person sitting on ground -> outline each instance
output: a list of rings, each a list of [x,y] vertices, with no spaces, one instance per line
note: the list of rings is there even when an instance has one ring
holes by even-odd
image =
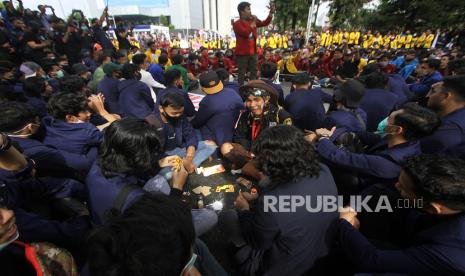
[[[338,128],[343,127],[349,131],[365,131],[367,123],[367,116],[365,111],[359,108],[360,102],[365,92],[364,86],[358,81],[352,79],[336,86],[334,90],[333,100],[333,104],[330,106],[325,119],[322,124],[323,127],[330,129],[334,126]]]
[[[48,83],[47,81],[40,77],[32,77],[24,80],[24,93],[26,97],[27,101],[34,109],[39,117],[41,118],[45,117],[48,113],[47,112],[47,104],[45,100],[47,98],[51,95],[52,91],[52,87]]]
[[[178,92],[169,92],[164,94],[159,100],[159,111],[158,118],[162,123],[161,137],[164,142],[163,147],[166,155],[177,155],[183,158],[183,165],[189,173],[193,173],[198,166],[204,161],[208,159],[215,151],[217,146],[214,142],[204,141],[199,141],[192,125],[184,114],[184,98]],[[172,174],[171,167],[163,169],[160,173],[169,180]]]
[[[237,94],[241,94],[239,92],[240,86],[238,82],[234,81],[230,81],[230,76],[231,76],[229,72],[223,68],[221,68],[215,71],[223,84],[224,88],[228,88],[234,90]]]
[[[277,67],[275,63],[271,62],[266,62],[261,65],[260,70],[260,79],[264,81],[266,83],[272,86],[278,93],[278,103],[280,106],[284,106],[284,92],[280,84],[274,83],[276,77]]]
[[[253,199],[250,193],[240,192],[234,203],[236,210],[228,210],[220,213],[219,222],[220,229],[229,237],[235,246],[240,248],[235,255],[241,275],[306,275],[319,259],[327,255],[336,234],[337,210],[332,211],[324,210],[309,212],[302,204],[300,207],[292,206],[292,212],[286,211],[277,202],[283,202],[281,197],[292,195],[301,198],[312,198],[312,207],[314,198],[321,196],[337,198],[337,189],[329,169],[319,162],[314,148],[305,141],[303,132],[292,126],[281,125],[265,129],[255,141],[253,147],[258,167],[269,180],[259,184],[258,198],[252,203],[248,201]]]
[[[89,192],[89,203],[92,221],[100,226],[105,222],[112,208],[124,213],[127,208],[148,192],[157,192],[180,197],[188,175],[183,166],[170,171],[172,176],[170,184],[160,175],[160,167],[174,167],[177,156],[170,156],[160,159],[162,152],[162,145],[157,128],[140,119],[126,118],[111,124],[105,132],[97,160],[93,165],[86,178],[86,185]],[[217,218],[215,211],[205,209],[192,209],[195,230],[197,235],[203,234],[216,224]]]
[[[292,125],[292,120],[290,114],[282,108],[277,105],[277,93],[275,89],[261,80],[248,81],[247,85],[241,86],[241,94],[246,106],[247,111],[241,114],[233,135],[233,143],[224,143],[221,147],[221,154],[233,164],[233,168],[238,169],[242,169],[242,173],[253,177],[260,180],[262,176],[258,171],[254,165],[252,155],[250,151],[253,143],[264,129],[282,124]]]
[[[234,127],[241,111],[244,107],[242,99],[236,92],[228,88],[224,88],[223,84],[214,70],[200,75],[199,78],[202,91],[207,94],[200,102],[198,111],[195,117],[191,122],[192,126],[197,129],[200,129],[202,139],[220,146],[226,142],[231,142],[233,137]]]
[[[196,111],[194,106],[190,98],[188,93],[183,89],[183,82],[181,72],[178,70],[173,69],[165,71],[164,77],[166,84],[166,88],[160,91],[157,98],[161,98],[165,94],[170,92],[174,92],[180,94],[184,99],[184,113],[187,117],[191,117],[195,115]],[[156,105],[159,106],[159,100]],[[158,113],[158,109],[154,112]]]
[[[352,209],[345,209],[340,213],[339,228],[339,243],[345,255],[350,262],[349,267],[355,265],[357,270],[365,272],[388,273],[396,273],[414,275],[465,275],[465,268],[463,264],[463,257],[465,253],[465,170],[465,161],[458,159],[444,158],[428,155],[418,155],[408,158],[405,162],[396,186],[403,198],[413,201],[422,200],[421,214],[416,210],[411,210],[412,216],[404,223],[416,231],[405,238],[410,241],[409,245],[396,249],[385,249],[375,246],[356,229],[363,226],[358,221],[356,212]]]
[[[410,90],[414,93],[415,100],[419,101],[423,105],[425,106],[427,101],[426,96],[430,90],[433,84],[442,81],[443,77],[438,71],[440,66],[440,60],[436,59],[429,59],[420,63],[420,68],[422,72],[422,78],[419,82],[409,85]]]
[[[431,111],[414,103],[407,103],[398,110],[393,112],[384,120],[380,123],[379,130],[379,134],[364,132],[357,132],[359,137],[367,148],[364,153],[357,153],[351,152],[334,144],[334,142],[344,130],[336,132],[337,128],[327,129],[320,129],[316,130],[316,134],[309,134],[308,139],[316,144],[317,151],[324,160],[332,164],[360,174],[359,190],[376,183],[382,183],[391,188],[401,171],[401,161],[405,158],[411,156],[418,155],[421,151],[419,139],[431,134],[438,124],[438,117]]]

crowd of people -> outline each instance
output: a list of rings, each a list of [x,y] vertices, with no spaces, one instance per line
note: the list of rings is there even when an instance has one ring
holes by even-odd
[[[1,275],[229,275],[352,275],[358,273],[394,273],[410,275],[465,275],[465,49],[459,43],[452,46],[431,49],[432,37],[430,31],[416,37],[407,31],[402,36],[340,31],[314,34],[307,44],[302,36],[258,35],[257,28],[270,23],[275,9],[271,5],[269,16],[262,21],[252,14],[250,2],[238,4],[239,19],[232,24],[236,39],[233,47],[202,45],[181,49],[162,40],[150,40],[135,46],[122,21],[115,31],[118,43],[116,48],[106,31],[107,8],[99,19],[87,20],[81,12],[75,12],[66,20],[56,17],[52,7],[40,4],[37,11],[23,9],[22,2],[4,1],[0,23],[0,267]],[[240,174],[242,179],[254,184],[255,192],[242,186],[232,209],[216,210],[186,203],[185,185],[204,161],[219,159],[227,170]],[[367,198],[366,206],[376,206],[376,199],[387,198],[396,208],[390,212],[371,212],[349,208],[313,212],[297,207],[293,212],[269,211],[268,199],[288,196],[343,197],[346,205],[351,195]],[[226,252],[234,266],[225,269],[202,240],[213,229],[219,229],[231,245]],[[205,95],[197,106],[191,99],[194,94]],[[422,203],[408,208],[398,207],[399,202]],[[291,82],[290,94],[281,81]]]

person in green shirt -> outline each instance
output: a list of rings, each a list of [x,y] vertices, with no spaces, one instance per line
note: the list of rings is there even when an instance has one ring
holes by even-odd
[[[196,79],[192,74],[188,73],[187,69],[182,65],[184,58],[182,55],[178,54],[172,57],[173,66],[168,67],[167,71],[168,70],[174,69],[180,71],[182,76],[183,82],[183,86],[184,90],[188,91],[189,89],[190,84],[190,80],[195,81]]]

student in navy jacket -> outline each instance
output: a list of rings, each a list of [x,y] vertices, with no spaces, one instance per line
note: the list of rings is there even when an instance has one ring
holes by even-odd
[[[166,71],[164,75],[165,80],[166,84],[166,88],[160,91],[158,95],[158,99],[165,94],[170,92],[174,92],[180,94],[184,99],[184,112],[185,116],[190,117],[194,116],[196,113],[195,107],[189,97],[188,93],[183,89],[182,90],[183,81],[181,72],[178,70],[172,69]],[[159,101],[157,101],[157,108],[159,105]],[[158,113],[158,107],[155,112]]]
[[[357,230],[360,226],[354,210],[346,209],[340,213],[339,230],[339,242],[343,251],[352,264],[361,272],[392,273],[406,275],[465,275],[465,181],[464,160],[440,158],[435,156],[419,155],[410,158],[406,161],[396,186],[402,196],[409,200],[423,199],[422,213],[415,210],[405,224],[415,230],[410,235],[406,232],[406,236],[411,243],[398,249],[383,249],[375,246]]]
[[[229,79],[230,73],[226,70],[224,68],[220,68],[215,71],[217,74],[220,80],[222,81],[224,88],[232,89],[233,90],[240,95],[240,90],[239,92],[240,87],[239,83],[235,81],[229,81]]]
[[[316,143],[317,151],[325,161],[348,170],[359,173],[366,176],[366,180],[360,183],[361,188],[368,185],[376,183],[386,183],[388,186],[393,184],[399,175],[401,170],[401,162],[404,158],[421,153],[419,139],[431,134],[434,130],[438,123],[438,118],[433,112],[414,103],[408,103],[398,110],[391,113],[387,121],[387,124],[383,126],[384,138],[377,134],[366,132],[361,132],[357,133],[361,139],[368,148],[364,153],[354,153],[339,147],[333,143],[340,133],[336,132],[334,127],[332,130],[322,129],[318,129],[315,134],[310,134],[308,138]]]
[[[333,103],[330,107],[324,120],[322,126],[329,129],[333,127],[341,128],[342,127],[349,131],[366,131],[367,117],[366,112],[359,108],[360,102],[365,92],[364,86],[357,80],[350,79],[338,86],[334,90]]]
[[[439,71],[440,65],[440,60],[436,59],[429,59],[429,60],[421,62],[420,66],[420,70],[421,70],[423,74],[423,78],[417,83],[411,84],[409,87],[411,92],[413,92],[415,99],[419,101],[423,106],[425,103],[425,98],[427,94],[430,90],[432,85],[442,80],[443,78]]]
[[[149,124],[143,120],[139,119],[126,118],[114,123],[106,129],[104,137],[97,160],[93,165],[86,178],[86,183],[89,193],[89,203],[92,221],[97,224],[104,223],[110,210],[115,206],[115,202],[124,187],[128,190],[126,196],[122,198],[120,211],[124,212],[131,203],[139,199],[147,192],[158,192],[169,193],[176,196],[180,196],[187,177],[187,173],[183,166],[180,171],[172,170],[171,188],[166,191],[162,189],[151,189],[150,182],[159,172],[160,167],[171,167],[175,161],[174,155],[158,160],[162,152],[162,146],[158,131],[155,126]],[[194,221],[198,236],[216,224],[217,218],[215,212],[205,209],[193,211]]]
[[[102,93],[105,97],[105,105],[108,111],[111,113],[121,114],[121,109],[119,105],[119,92],[118,88],[119,80],[121,77],[121,71],[123,66],[118,64],[112,63],[108,63],[103,65],[103,70],[105,74],[104,78],[97,84],[97,92]]]
[[[391,112],[397,108],[398,99],[396,95],[384,89],[387,85],[388,80],[388,76],[381,72],[373,72],[365,77],[364,82],[366,88],[365,93],[360,103],[360,108],[364,110],[367,114],[367,131],[372,132],[376,130],[378,123],[388,116]]]
[[[314,266],[316,261],[328,254],[331,245],[331,241],[335,236],[338,216],[336,211],[309,211],[303,206],[293,209],[288,204],[286,208],[284,202],[292,202],[291,196],[306,198],[316,201],[318,196],[337,196],[337,189],[329,169],[319,162],[314,148],[305,141],[303,132],[292,126],[277,126],[264,130],[255,142],[253,151],[256,155],[256,160],[263,173],[269,177],[269,181],[260,183],[258,199],[252,202],[253,198],[250,193],[241,192],[235,202],[236,210],[228,210],[220,213],[219,224],[220,228],[231,240],[236,247],[240,247],[235,256],[239,263],[241,275],[304,275]]]
[[[51,86],[43,78],[39,77],[30,77],[24,81],[24,93],[26,97],[27,101],[34,109],[37,115],[41,118],[47,115],[47,104],[45,100],[45,96],[49,96],[52,92]]]
[[[163,127],[161,134],[164,142],[163,149],[166,155],[177,155],[183,158],[183,163],[189,173],[193,173],[197,167],[211,155],[215,151],[217,147],[215,143],[208,141],[198,141],[198,139],[194,129],[188,119],[184,115],[184,99],[178,92],[167,92],[159,100],[160,104],[158,118],[162,123]],[[169,180],[171,177],[171,167],[163,169],[160,173]]]
[[[308,73],[299,73],[294,76],[292,80],[292,85],[294,89],[286,98],[284,104],[284,108],[292,115],[293,121],[295,126],[303,130],[308,130],[313,131],[318,128],[320,128],[325,117],[325,111],[322,100],[321,90],[315,89],[310,90],[311,85]]]
[[[0,137],[0,184],[0,205],[5,206],[15,212],[17,229],[18,229],[21,241],[28,242],[47,241],[59,246],[69,247],[70,246],[76,246],[82,243],[85,236],[90,229],[90,225],[87,210],[83,204],[73,200],[72,208],[68,209],[68,204],[71,200],[72,191],[63,186],[59,186],[54,183],[40,181],[34,177],[33,166],[33,161],[24,157],[11,143],[7,136],[2,134]],[[66,208],[71,211],[66,217],[66,221],[50,220],[25,210],[32,200],[46,204],[53,205],[55,211],[57,211],[59,206]],[[64,197],[68,200],[63,201]]]
[[[102,139],[102,133],[95,126],[88,122],[90,118],[91,113],[89,112],[88,99],[81,95],[70,93],[59,93],[52,95],[49,101],[49,113],[52,115],[43,118],[42,122],[46,129],[46,133],[44,138],[43,143],[54,147],[58,149],[77,154],[87,154],[93,147],[98,147]]]
[[[233,137],[234,128],[239,116],[240,110],[244,108],[244,104],[239,94],[232,90],[223,87],[223,84],[214,70],[200,75],[199,80],[202,91],[207,94],[200,102],[198,111],[191,123],[194,128],[200,129],[202,139],[213,142],[219,146],[226,142],[231,142]]]
[[[18,143],[24,154],[35,162],[35,167],[40,174],[45,173],[46,174],[50,172],[64,174],[76,173],[74,171],[83,171],[87,172],[95,159],[97,152],[97,148],[93,148],[86,154],[76,154],[65,151],[43,143],[40,140],[40,121],[30,106],[24,103],[11,102],[0,104],[0,110],[2,110],[2,115],[0,118],[0,131],[8,134],[14,142]]]
[[[278,105],[283,106],[284,104],[284,92],[280,84],[276,84],[273,80],[274,80],[277,69],[276,63],[270,62],[266,62],[261,65],[260,70],[260,79],[264,81],[266,83],[270,85],[277,91],[278,95]]]
[[[122,69],[122,76],[124,79],[118,82],[119,99],[118,101],[122,117],[127,117],[132,118],[143,119],[152,124],[156,124],[154,116],[155,104],[148,86],[144,83],[140,81],[141,77],[138,65],[126,63]]]
[[[460,156],[465,156],[465,75],[457,75],[445,77],[442,82],[435,84],[427,95],[428,100],[427,105],[438,114],[441,120],[441,124],[432,135],[424,138],[420,141],[422,149],[425,153],[434,153],[443,154],[446,152]]]

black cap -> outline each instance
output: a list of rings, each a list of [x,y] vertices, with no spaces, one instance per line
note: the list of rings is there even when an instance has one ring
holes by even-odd
[[[354,109],[359,107],[360,102],[363,97],[365,92],[365,88],[361,82],[354,79],[349,79],[344,83],[337,86],[334,90],[334,96],[335,100],[342,103],[345,107]]]
[[[77,63],[72,65],[72,69],[74,72],[74,73],[78,75],[82,73],[90,71],[88,67],[81,63]]]
[[[204,73],[199,76],[199,81],[202,91],[206,93],[207,94],[214,94],[219,92],[223,89],[223,85],[215,71],[211,71]]]

